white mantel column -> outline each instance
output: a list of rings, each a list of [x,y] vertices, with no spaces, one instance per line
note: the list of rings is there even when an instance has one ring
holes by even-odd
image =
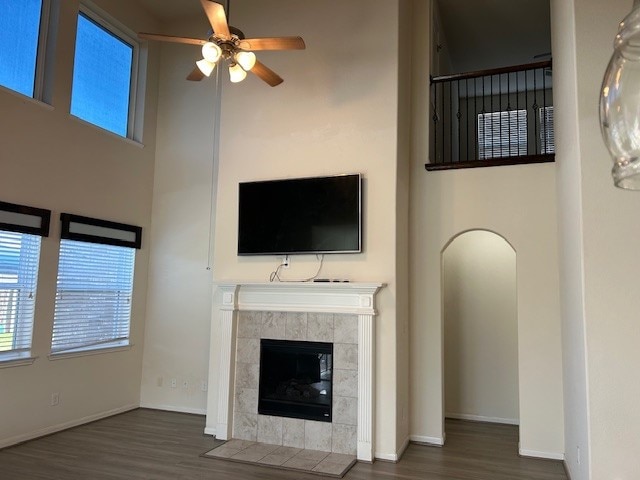
[[[225,385],[225,388],[218,388],[218,407],[216,431],[216,439],[227,440],[232,438],[232,414],[235,379],[235,351],[237,326],[237,297],[238,285],[224,285],[219,287],[222,294],[222,303],[219,310],[221,314],[219,336],[220,337],[218,354],[219,378],[218,385]]]

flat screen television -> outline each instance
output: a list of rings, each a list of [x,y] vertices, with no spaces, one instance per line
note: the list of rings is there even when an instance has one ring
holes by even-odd
[[[248,182],[239,184],[238,255],[274,255],[328,253],[361,253],[362,238],[361,229],[362,180],[359,174],[336,176]]]

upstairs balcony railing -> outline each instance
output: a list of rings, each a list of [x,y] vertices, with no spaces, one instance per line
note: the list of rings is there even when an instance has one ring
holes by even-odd
[[[532,163],[553,162],[555,158],[555,149],[553,123],[552,61],[545,61],[529,64],[475,72],[441,76],[431,78],[431,109],[429,162],[424,166],[429,170],[437,170]]]

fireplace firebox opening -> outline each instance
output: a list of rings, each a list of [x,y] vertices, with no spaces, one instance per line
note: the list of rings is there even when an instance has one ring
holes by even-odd
[[[332,421],[332,389],[333,343],[262,339],[260,352],[259,396],[258,413],[262,414],[328,422]]]

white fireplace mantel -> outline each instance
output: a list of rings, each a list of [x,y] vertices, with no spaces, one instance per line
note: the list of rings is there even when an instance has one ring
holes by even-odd
[[[365,461],[373,461],[374,382],[375,376],[374,368],[375,326],[374,318],[377,314],[375,307],[375,295],[384,285],[380,283],[297,282],[273,283],[220,282],[214,285],[221,295],[221,304],[216,305],[212,313],[212,336],[216,335],[219,340],[217,350],[211,349],[210,370],[216,362],[219,369],[217,388],[209,390],[209,394],[218,396],[218,411],[215,419],[208,412],[205,433],[215,433],[217,438],[225,440],[232,437],[233,400],[235,367],[235,348],[238,311],[269,311],[353,314],[358,316],[358,409],[357,432],[357,459]]]

